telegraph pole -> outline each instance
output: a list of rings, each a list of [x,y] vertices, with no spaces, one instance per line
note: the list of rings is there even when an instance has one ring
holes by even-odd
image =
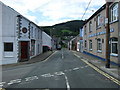
[[[119,0],[118,7],[118,11],[119,9],[118,14],[119,19],[118,30],[118,63],[120,64],[120,16],[119,18],[120,14],[120,2]],[[119,65],[119,66],[120,66],[120,65]]]
[[[110,37],[110,32],[109,19],[109,2],[107,2],[107,0],[106,1],[106,66],[104,67],[109,68],[110,68],[110,43],[109,45]]]

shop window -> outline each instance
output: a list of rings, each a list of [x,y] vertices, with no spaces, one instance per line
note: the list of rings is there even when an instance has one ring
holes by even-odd
[[[97,39],[97,50],[98,52],[102,52],[102,40],[101,39]]]
[[[118,3],[117,3],[113,5],[110,10],[111,16],[110,21],[111,19],[111,22],[117,21],[118,19]]]
[[[89,40],[89,50],[92,50],[92,40]]]
[[[111,39],[111,55],[118,56],[118,38],[114,37],[112,38]]]
[[[4,46],[4,51],[7,52],[13,52],[13,43],[6,43],[5,41]]]

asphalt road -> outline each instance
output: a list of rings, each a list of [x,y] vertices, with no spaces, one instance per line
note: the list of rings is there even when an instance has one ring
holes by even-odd
[[[112,81],[97,72],[92,68],[73,54],[75,53],[65,49],[61,49],[63,50],[56,51],[51,57],[44,61],[31,64],[17,66],[8,68],[9,69],[3,69],[2,76],[3,80],[4,81],[0,83],[0,86],[2,86],[5,88],[42,88],[46,89],[51,88],[66,88],[64,89],[69,90],[72,88],[118,88],[119,86]]]

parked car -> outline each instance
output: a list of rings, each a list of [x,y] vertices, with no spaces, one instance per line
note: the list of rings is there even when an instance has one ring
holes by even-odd
[[[61,45],[58,45],[57,48],[57,50],[61,50]]]

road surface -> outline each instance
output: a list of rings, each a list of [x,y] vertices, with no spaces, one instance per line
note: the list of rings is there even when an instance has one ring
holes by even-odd
[[[87,64],[84,62],[79,58],[74,55],[74,52],[70,51],[66,49],[61,49],[63,50],[56,51],[54,54],[44,61],[31,64],[16,66],[5,69],[3,69],[3,73],[2,79],[3,77],[3,82],[0,83],[0,86],[2,86],[5,88],[42,88],[46,89],[53,88],[66,88],[64,89],[69,90],[72,88],[117,88],[120,86],[118,85],[104,76],[97,72]]]

